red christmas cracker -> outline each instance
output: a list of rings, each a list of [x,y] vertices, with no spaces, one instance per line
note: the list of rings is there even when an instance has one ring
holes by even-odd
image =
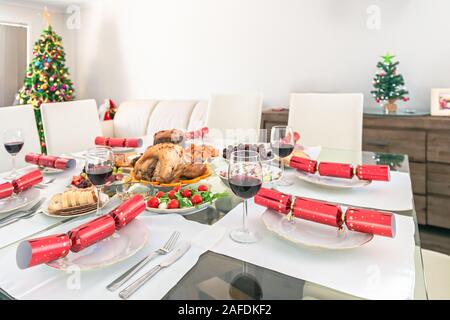
[[[75,228],[71,230],[66,234],[54,235],[36,239],[23,241],[19,244],[16,254],[16,260],[19,268],[23,269],[53,261],[65,257],[69,251],[78,252],[110,236],[117,230],[121,229],[139,214],[145,210],[145,202],[142,196],[138,195],[131,198],[110,213],[99,217]]]
[[[16,258],[17,264],[20,269],[24,269],[59,259],[64,257],[69,253],[71,244],[69,236],[65,234],[58,234],[21,242],[18,247],[16,253]]]
[[[25,157],[25,162],[45,167],[54,168],[63,170],[67,169],[72,168],[76,165],[76,161],[74,159],[57,157],[55,156],[43,155],[31,153],[28,153]]]
[[[375,180],[380,181],[389,181],[390,179],[390,169],[388,165],[358,165],[355,169],[355,173],[358,177],[359,179],[363,180],[367,180],[371,181]]]
[[[72,244],[70,250],[74,252],[78,252],[95,243],[112,235],[115,231],[115,223],[113,218],[108,215],[104,215],[71,230],[68,234]]]
[[[291,160],[289,166],[298,170],[311,173],[315,173],[317,170],[317,161],[300,157],[295,157],[295,156],[291,158]]]
[[[127,225],[132,220],[143,211],[146,207],[145,201],[141,195],[135,195],[129,199],[112,211],[108,214],[114,219],[115,223],[116,229],[119,230]]]
[[[8,197],[12,196],[13,192],[14,192],[14,188],[12,184],[13,183],[7,182],[0,184],[0,199],[8,198]]]
[[[14,186],[14,192],[18,193],[26,190],[42,182],[43,178],[42,173],[38,170],[34,170],[12,181],[12,185]]]
[[[284,215],[292,214],[296,218],[307,220],[340,228],[345,224],[349,230],[394,238],[396,233],[395,218],[394,213],[360,208],[350,208],[343,214],[341,207],[338,205],[310,199],[296,197],[291,208],[291,196],[276,191],[262,188],[258,194],[254,198],[256,204],[266,207]]]
[[[395,236],[396,228],[394,215],[392,213],[359,208],[348,208],[345,214],[345,221],[347,226],[349,230],[372,234],[382,236],[394,238]]]
[[[351,165],[349,164],[335,163],[325,162],[321,162],[318,167],[318,171],[321,176],[327,176],[343,178],[351,179],[353,176],[353,169]]]
[[[311,221],[336,227],[341,228],[343,224],[342,212],[339,206],[332,204],[322,202],[309,199],[301,198],[296,198],[294,202],[293,209],[293,214],[295,217]]]
[[[266,207],[281,213],[286,214],[290,212],[291,202],[291,196],[283,194],[276,191],[264,188],[261,188],[258,193],[254,198],[255,203]]]
[[[137,148],[142,146],[143,144],[143,140],[138,138],[116,138],[100,137],[96,137],[95,139],[95,143],[96,145],[113,147],[122,147]]]

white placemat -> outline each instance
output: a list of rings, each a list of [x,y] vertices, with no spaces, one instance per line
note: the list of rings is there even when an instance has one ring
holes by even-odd
[[[62,300],[81,299],[120,299],[118,295],[119,291],[111,292],[105,288],[108,284],[148,254],[162,246],[168,239],[174,230],[181,231],[181,237],[177,247],[185,241],[191,241],[192,247],[183,257],[171,266],[163,270],[133,295],[130,299],[161,299],[196,263],[200,255],[206,251],[220,240],[224,234],[225,228],[214,227],[187,220],[179,215],[172,214],[162,216],[142,216],[138,219],[147,225],[150,233],[148,244],[134,256],[127,260],[106,268],[85,272],[68,272],[56,270],[43,265],[24,270],[18,269],[15,261],[16,245],[10,247],[0,251],[0,287],[10,295],[18,299],[58,299]],[[160,256],[149,263],[138,275],[142,274],[161,262],[166,256]],[[49,234],[66,231],[75,223],[71,222],[63,226],[53,229]]]
[[[210,250],[219,253],[276,271],[297,278],[309,281],[356,296],[368,299],[412,299],[414,294],[415,276],[414,251],[414,223],[412,218],[396,215],[397,234],[395,239],[375,236],[371,242],[357,249],[335,251],[322,249],[316,249],[293,244],[277,236],[266,229],[260,216],[266,209],[256,205],[251,201],[249,205],[249,225],[252,230],[256,231],[260,239],[257,243],[245,245],[234,242],[228,235]],[[220,221],[215,226],[232,230],[242,225],[242,206],[240,205],[231,211]]]
[[[48,217],[42,214],[38,214],[28,219],[24,219],[9,225],[0,228],[0,249],[18,240],[19,240],[63,222],[66,219]],[[54,182],[48,185],[48,187],[44,189],[40,189],[40,198],[49,201],[52,195],[61,192],[63,192],[65,187],[70,184],[71,177],[80,173],[84,162],[77,160],[77,167],[58,174],[44,175],[44,182],[49,180],[55,178]],[[30,166],[20,170],[20,174],[30,171],[36,168],[36,166]],[[16,211],[11,213],[0,215],[0,218],[5,217],[18,212]],[[0,182],[2,177],[6,176],[9,173],[2,173],[0,176]],[[32,206],[32,203],[28,206],[22,209],[25,210]]]
[[[408,173],[396,172],[391,172],[391,180],[388,182],[374,181],[367,186],[353,189],[335,189],[322,187],[298,179],[296,170],[288,169],[285,173],[286,178],[293,183],[291,186],[275,186],[276,189],[284,193],[303,197],[349,205],[390,211],[404,211],[413,209],[413,197],[410,176]]]

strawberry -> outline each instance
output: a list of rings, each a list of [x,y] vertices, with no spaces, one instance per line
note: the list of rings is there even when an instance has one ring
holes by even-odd
[[[204,192],[208,191],[208,186],[204,185],[199,185],[197,189],[199,192]]]
[[[182,191],[181,192],[182,197],[189,198],[192,196],[192,191],[190,189],[186,189]]]
[[[148,200],[147,205],[148,207],[153,208],[158,208],[158,207],[160,203],[160,201],[158,197],[152,197]]]
[[[191,199],[192,204],[195,205],[201,204],[203,200],[200,194],[195,194]]]
[[[168,209],[175,209],[179,208],[179,204],[178,200],[174,199],[173,199],[169,201],[168,205]]]
[[[175,193],[178,191],[174,190],[170,190],[172,191],[168,192],[168,196],[170,199],[174,199],[175,197]]]
[[[163,197],[165,193],[162,191],[158,191],[155,196],[155,197],[159,198]]]

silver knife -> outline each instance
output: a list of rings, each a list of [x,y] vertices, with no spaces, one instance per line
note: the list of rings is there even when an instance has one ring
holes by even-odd
[[[167,259],[163,260],[160,264],[156,266],[144,274],[139,278],[119,293],[119,296],[123,299],[127,299],[146,283],[149,280],[154,276],[160,271],[165,268],[169,266],[181,258],[190,248],[191,244],[189,242],[184,244],[179,248],[171,255]]]
[[[26,216],[35,212],[39,209],[45,200],[45,198],[43,198],[40,200],[29,209],[17,212],[18,213],[14,213],[4,218],[0,219],[0,225],[2,225],[12,220],[14,220],[22,218],[24,216]]]

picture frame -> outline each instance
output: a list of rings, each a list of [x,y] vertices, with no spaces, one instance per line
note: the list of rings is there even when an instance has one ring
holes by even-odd
[[[433,88],[431,91],[431,115],[434,116],[450,116],[450,88]]]

